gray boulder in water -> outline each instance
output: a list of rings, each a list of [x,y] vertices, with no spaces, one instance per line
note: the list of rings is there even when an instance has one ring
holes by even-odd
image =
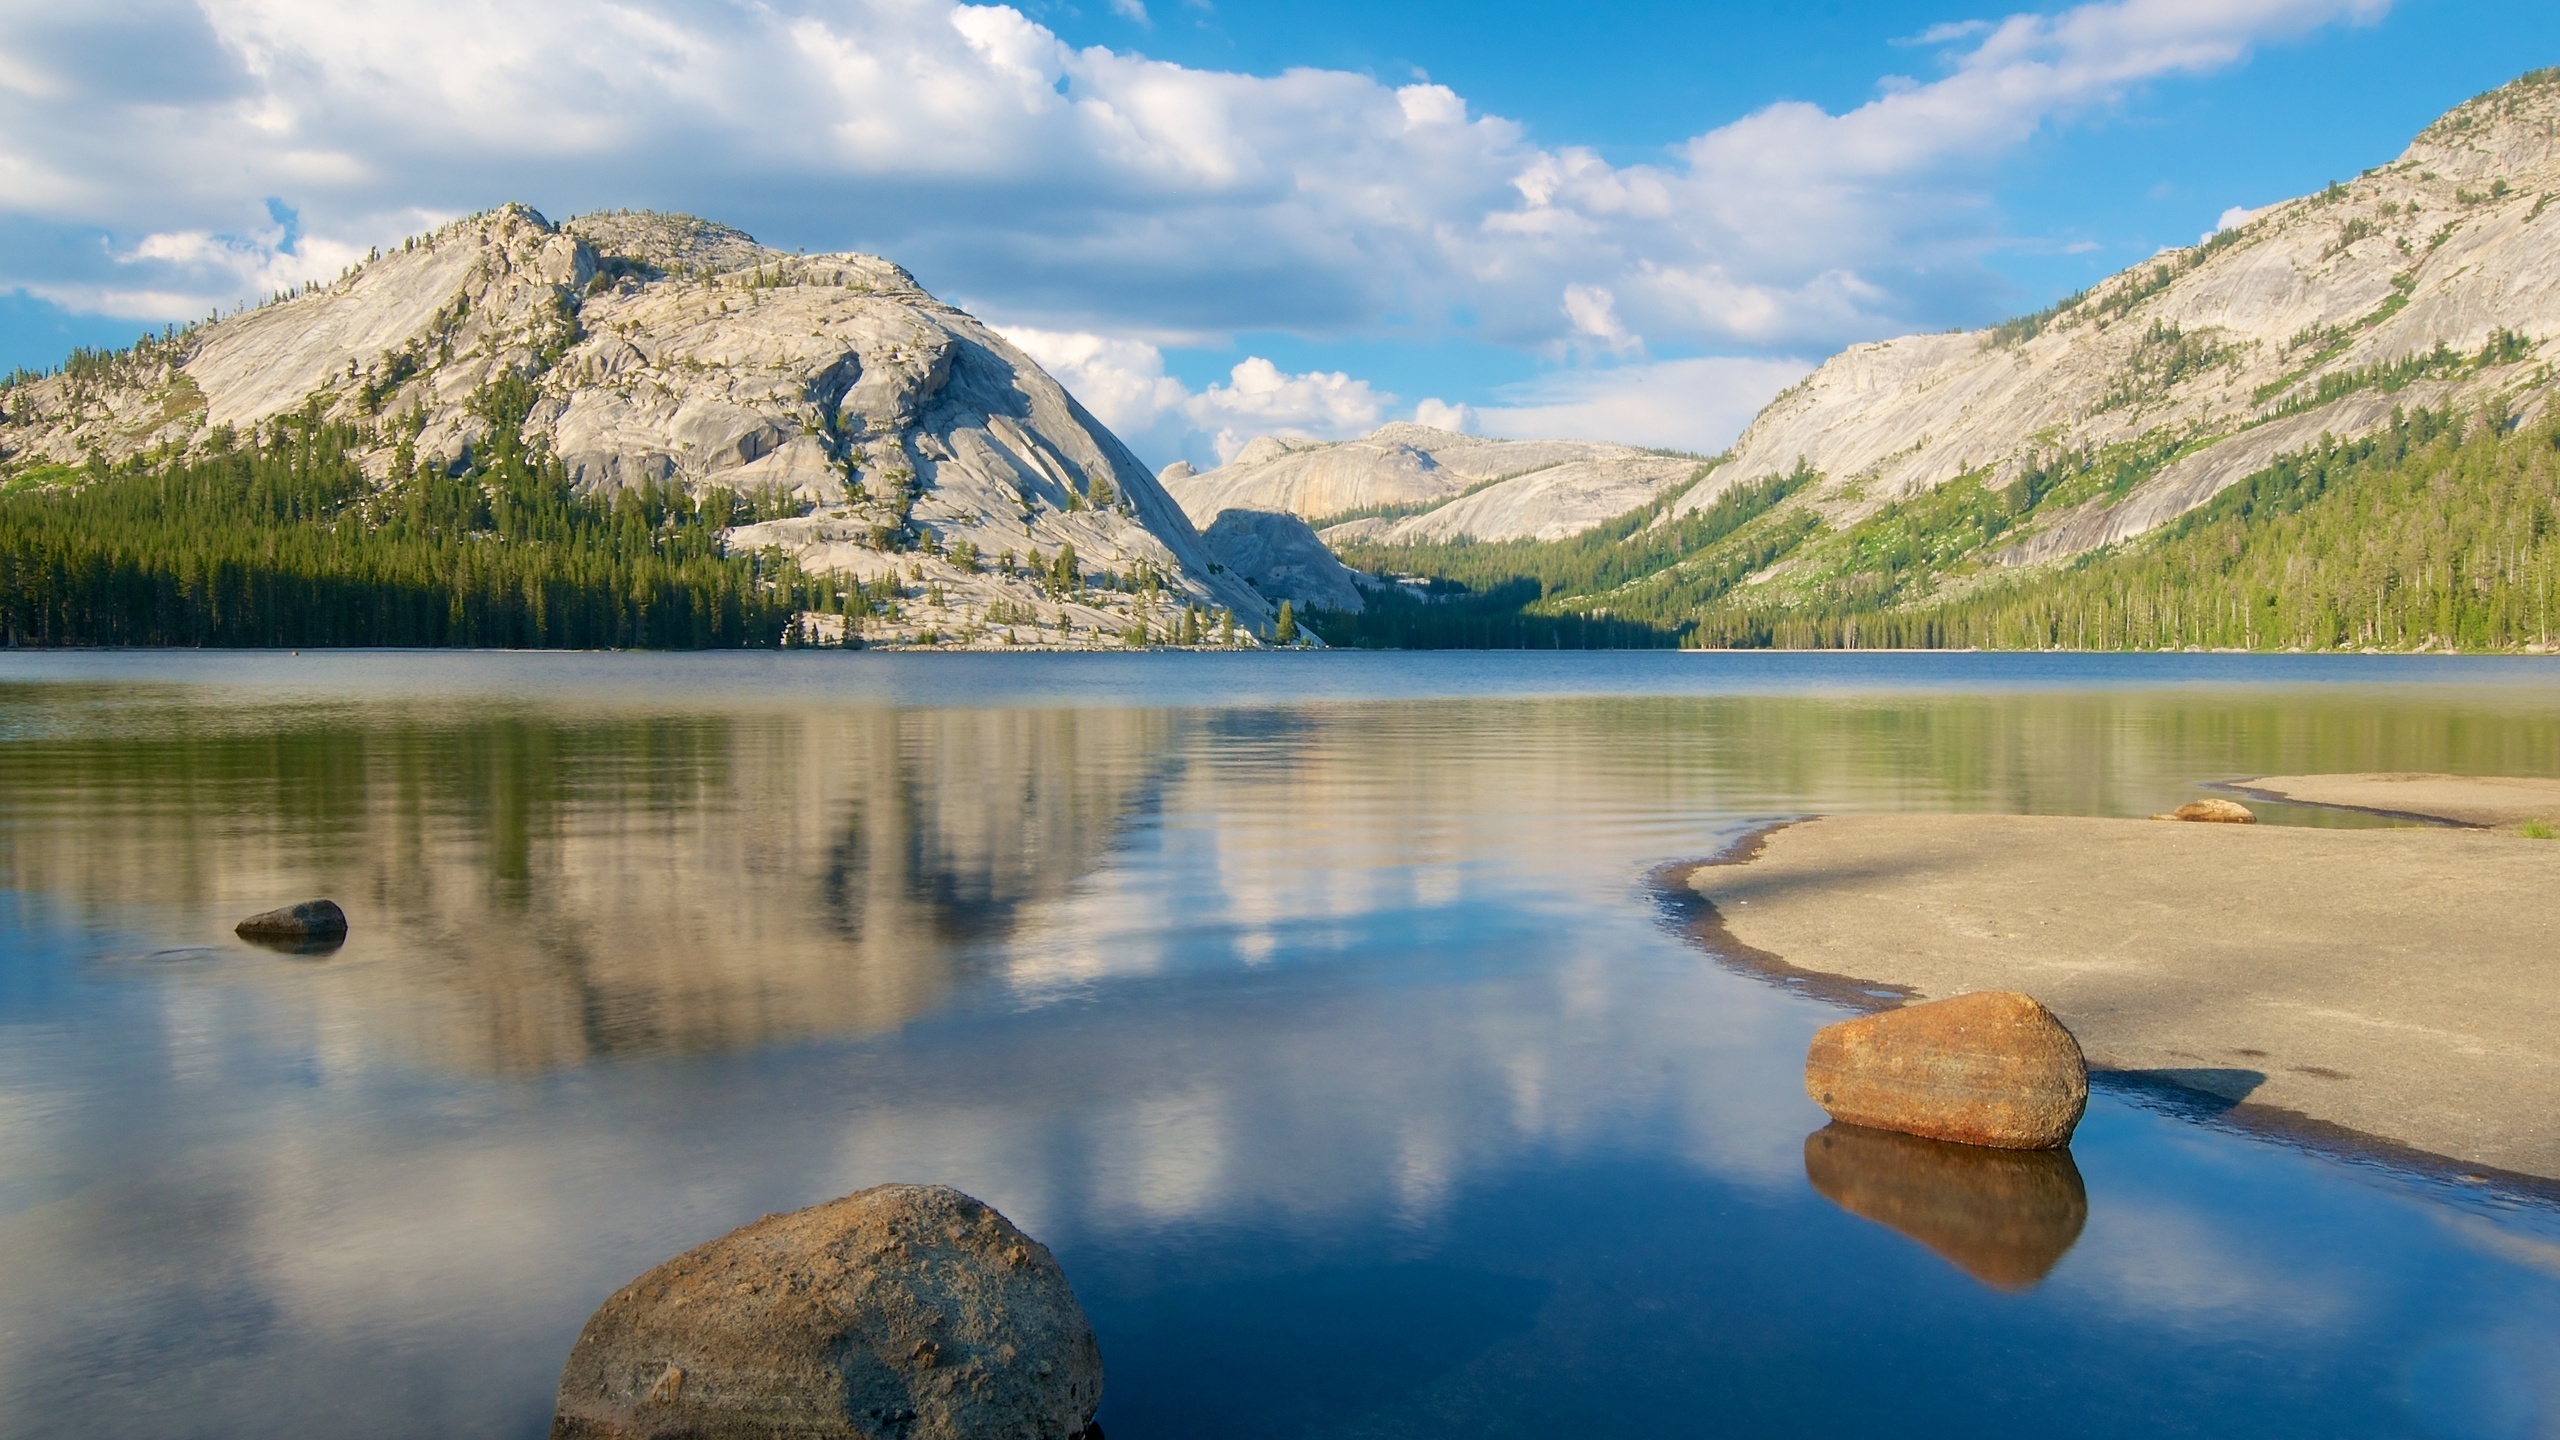
[[[1093,1421],[1103,1380],[1095,1335],[1054,1258],[992,1208],[948,1186],[884,1185],[804,1210],[764,1218],[653,1268],[606,1301],[588,1321],[563,1371],[551,1434],[555,1440],[765,1440],[769,1437],[935,1440],[1101,1440]]]
[[[260,941],[303,942],[341,940],[348,932],[348,921],[343,911],[334,901],[323,898],[304,902],[252,916],[240,922],[234,929],[242,938]]]

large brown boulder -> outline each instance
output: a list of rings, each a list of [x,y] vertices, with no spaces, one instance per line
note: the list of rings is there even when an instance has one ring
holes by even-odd
[[[1094,1333],[1051,1253],[985,1204],[946,1186],[884,1185],[802,1211],[767,1217],[651,1269],[612,1297],[589,1319],[563,1371],[552,1430],[553,1440],[837,1440],[1100,1440],[1093,1422],[1103,1380]]]
[[[2068,1150],[2019,1151],[1960,1144],[1835,1122],[1807,1137],[1803,1155],[1808,1180],[1815,1191],[1843,1209],[1894,1230],[1927,1247],[1981,1283],[2001,1290],[2025,1290],[2039,1284],[2082,1234],[2088,1210],[2085,1186]]]
[[[2040,1002],[2016,992],[1988,990],[1840,1022],[1816,1032],[1807,1055],[1807,1091],[1837,1121],[1969,1144],[2012,1149],[2046,1149],[2067,1144],[2085,1108],[2088,1094],[2086,1061],[2073,1035]]]

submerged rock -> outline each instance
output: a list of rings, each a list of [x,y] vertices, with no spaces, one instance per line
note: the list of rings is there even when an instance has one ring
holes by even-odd
[[[2073,1035],[2038,1001],[2017,992],[1985,991],[1844,1021],[1816,1032],[1806,1060],[1806,1090],[1835,1120],[1973,1145],[2029,1150],[2065,1146],[2085,1109],[2088,1091],[2086,1061]]]
[[[557,1440],[747,1440],[768,1437],[939,1440],[1101,1440],[1094,1420],[1103,1372],[1093,1332],[1053,1256],[990,1207],[947,1186],[884,1185],[797,1212],[767,1217],[651,1269],[612,1297],[589,1319],[563,1371],[551,1435]]]
[[[333,901],[325,898],[307,901],[249,917],[235,926],[235,933],[244,938],[258,941],[292,943],[343,939],[349,929],[344,911]]]
[[[2152,819],[2190,822],[2246,824],[2257,824],[2257,816],[2246,807],[2236,802],[2216,797],[2206,797],[2180,806],[2172,812],[2154,815]]]
[[[1806,1138],[1803,1161],[1811,1188],[1837,1206],[1919,1242],[1986,1286],[2023,1291],[2041,1282],[2081,1235],[2089,1210],[2084,1183],[2068,1150],[2025,1151],[1993,1149],[1835,1122]]]

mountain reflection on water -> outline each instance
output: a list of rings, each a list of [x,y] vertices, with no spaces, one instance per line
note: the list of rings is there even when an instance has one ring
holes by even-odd
[[[820,716],[403,716],[351,727],[336,712],[278,716],[271,731],[218,726],[181,738],[78,737],[0,748],[0,784],[12,798],[7,860],[13,888],[70,896],[102,912],[147,899],[217,936],[231,913],[308,893],[336,896],[356,918],[350,945],[311,948],[350,973],[329,999],[382,1043],[441,1065],[490,1073],[533,1070],[621,1054],[738,1048],[815,1035],[855,1035],[893,1028],[942,1002],[979,944],[1008,936],[1025,906],[1056,899],[1098,864],[1155,777],[1171,723],[1157,711],[867,711]]]
[[[2218,778],[2327,768],[2560,772],[2560,686],[2208,687],[2051,688],[1946,688],[1953,659],[1806,669],[1794,691],[1719,693],[1720,661],[1328,657],[1321,664],[827,656],[752,670],[714,656],[614,661],[621,689],[571,694],[534,676],[603,662],[500,656],[442,662],[452,694],[383,682],[381,657],[323,663],[291,691],[229,684],[226,657],[205,657],[203,681],[0,685],[0,1436],[538,1435],[580,1321],[632,1275],[740,1223],[890,1179],[950,1182],[991,1202],[1058,1253],[1102,1337],[1112,1438],[1830,1433],[1892,1423],[1911,1434],[2531,1435],[2560,1417],[2560,1226],[2533,1204],[2306,1156],[2100,1094],[2071,1153],[2019,1169],[1829,1130],[1800,1085],[1806,1039],[1839,1010],[1706,955],[1645,879],[1774,815],[1900,807],[2149,815]],[[230,938],[241,915],[327,893],[355,926],[332,955],[280,956]],[[1215,703],[1224,688],[1360,674],[1391,678],[1367,701]],[[1611,694],[1418,696],[1431,677],[1598,675]]]

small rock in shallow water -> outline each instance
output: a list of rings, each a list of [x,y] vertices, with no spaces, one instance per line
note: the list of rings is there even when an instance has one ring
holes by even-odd
[[[247,939],[271,941],[306,941],[344,938],[348,929],[347,917],[333,900],[317,899],[255,915],[240,922],[235,928],[237,934]]]
[[[2229,800],[2216,797],[2206,797],[2180,806],[2172,812],[2154,815],[2152,819],[2191,822],[2241,824],[2258,824],[2256,815],[2245,806]]]
[[[614,1295],[589,1319],[563,1371],[551,1435],[557,1440],[757,1440],[883,1437],[917,1440],[1101,1440],[1093,1419],[1103,1383],[1099,1351],[1089,1324],[1054,1258],[991,1208],[947,1186],[885,1185],[791,1214],[770,1216],[659,1265]]]
[[[1807,1091],[1836,1121],[1957,1142],[2011,1149],[2046,1149],[2067,1144],[2085,1108],[2088,1094],[2086,1061],[2075,1038],[2043,1005],[2023,994],[1990,990],[1839,1022],[1816,1033],[1805,1066]]]

